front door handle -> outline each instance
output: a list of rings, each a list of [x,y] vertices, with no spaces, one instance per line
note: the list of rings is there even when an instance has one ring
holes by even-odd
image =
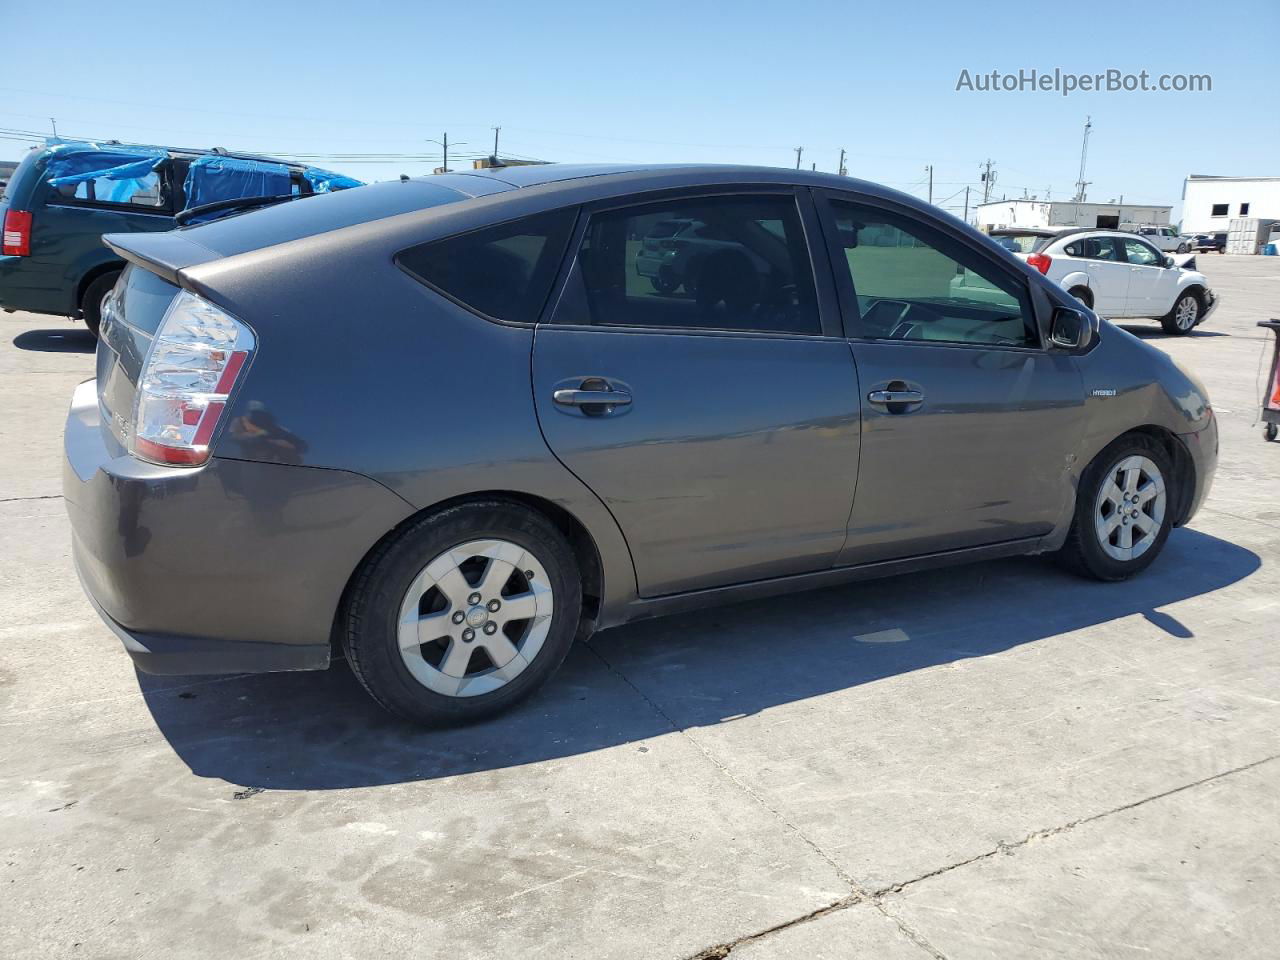
[[[871,391],[868,395],[869,402],[879,405],[900,404],[919,404],[924,402],[924,396],[921,391],[908,389],[902,390],[893,390],[882,389]]]
[[[556,389],[553,394],[553,401],[562,405],[583,407],[598,406],[612,406],[629,404],[633,401],[631,395],[622,391],[610,390],[566,389]]]

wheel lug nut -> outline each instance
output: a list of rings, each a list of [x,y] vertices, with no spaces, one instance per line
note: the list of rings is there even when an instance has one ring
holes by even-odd
[[[483,629],[486,634],[491,635],[495,633],[497,629],[497,625],[491,621],[488,623],[486,623]]]
[[[468,599],[468,603],[472,605],[479,604],[482,599],[480,593],[472,593]]]
[[[533,570],[525,570],[525,576],[527,580],[533,580],[535,575]]]
[[[462,623],[465,618],[464,612],[458,611],[452,615],[452,621],[456,624]]]
[[[467,642],[473,641],[475,635],[473,630],[470,628],[468,628],[463,631],[462,635],[462,639]]]
[[[487,605],[487,609],[491,612],[495,612],[499,610],[501,605],[499,599],[492,599]]]

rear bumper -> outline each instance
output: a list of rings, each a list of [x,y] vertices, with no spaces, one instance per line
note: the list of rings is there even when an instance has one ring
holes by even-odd
[[[250,672],[323,668],[328,664],[333,623],[343,588],[365,554],[383,535],[413,512],[407,503],[371,479],[343,471],[215,458],[199,469],[151,466],[128,456],[113,457],[102,439],[94,380],[76,389],[66,425],[63,488],[72,530],[74,562],[84,588],[103,620],[120,638],[139,668],[147,672],[173,674]]]
[[[1216,471],[1219,448],[1218,430],[1216,416],[1211,414],[1208,424],[1201,431],[1177,436],[1189,454],[1193,468],[1194,482],[1193,492],[1185,513],[1180,519],[1178,525],[1185,524],[1193,518],[1208,496]]]

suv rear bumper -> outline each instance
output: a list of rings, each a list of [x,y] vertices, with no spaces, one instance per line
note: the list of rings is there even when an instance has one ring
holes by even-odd
[[[370,548],[413,511],[406,502],[370,478],[343,471],[215,458],[199,469],[153,466],[129,456],[114,457],[103,442],[94,380],[77,387],[65,427],[63,489],[72,529],[74,562],[85,590],[104,621],[119,636],[138,667],[146,672],[172,674],[247,672],[324,668],[328,664],[333,621],[346,582]]]

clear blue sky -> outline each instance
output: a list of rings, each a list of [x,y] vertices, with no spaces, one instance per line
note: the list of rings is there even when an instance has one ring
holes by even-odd
[[[979,190],[979,163],[991,157],[998,172],[997,193],[1070,196],[1076,179],[1083,120],[1094,117],[1088,164],[1089,199],[1177,203],[1186,174],[1280,175],[1280,69],[1273,56],[1280,33],[1280,2],[1039,3],[667,2],[330,3],[223,2],[155,7],[60,1],[55,16],[45,4],[0,0],[0,129],[45,132],[53,115],[62,134],[317,157],[316,163],[369,180],[431,172],[440,148],[425,141],[446,131],[462,152],[489,152],[493,125],[502,125],[501,152],[562,161],[712,161],[794,166],[794,147],[804,145],[804,164],[832,171],[844,146],[850,173],[924,195],[925,164],[934,165],[935,199],[958,209],[966,183]],[[1211,74],[1209,93],[957,93],[958,74],[1032,69]],[[392,162],[356,162],[339,154],[401,154]],[[0,138],[0,159],[17,159],[25,145]]]

